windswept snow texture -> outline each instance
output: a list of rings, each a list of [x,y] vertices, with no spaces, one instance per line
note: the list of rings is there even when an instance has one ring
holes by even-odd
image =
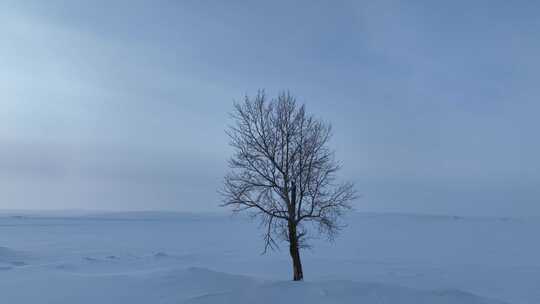
[[[453,304],[540,303],[540,245],[537,234],[540,230],[540,218],[481,218],[387,214],[354,214],[347,219],[349,226],[333,244],[315,240],[313,250],[303,252],[306,282],[290,282],[290,264],[286,248],[266,256],[261,256],[262,244],[257,224],[240,217],[152,212],[95,214],[12,213],[0,213],[0,296],[3,303],[231,303],[308,303]]]

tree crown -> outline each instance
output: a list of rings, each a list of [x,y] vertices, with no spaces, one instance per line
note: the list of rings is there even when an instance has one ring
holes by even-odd
[[[231,206],[234,212],[249,211],[252,216],[258,217],[265,228],[265,249],[277,247],[276,237],[291,242],[291,227],[300,246],[307,246],[308,226],[316,227],[318,232],[332,238],[341,227],[338,221],[345,211],[351,209],[351,202],[357,197],[352,183],[339,183],[336,179],[336,173],[342,165],[335,160],[334,153],[328,146],[332,133],[331,125],[308,114],[304,105],[299,106],[294,97],[288,92],[280,93],[276,99],[268,100],[263,90],[253,98],[246,96],[243,102],[235,103],[231,116],[234,122],[227,131],[234,153],[229,162],[230,171],[226,176],[222,193],[224,198],[223,206]]]

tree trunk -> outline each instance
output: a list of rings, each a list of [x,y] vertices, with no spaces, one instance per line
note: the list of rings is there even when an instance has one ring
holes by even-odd
[[[299,250],[298,246],[295,246],[291,245],[290,248],[291,256],[293,264],[293,280],[296,281],[302,281],[303,279],[303,274]]]
[[[301,263],[299,247],[297,234],[296,233],[296,229],[295,225],[290,223],[289,226],[289,236],[290,254],[292,259],[293,267],[293,281],[303,281],[303,272]]]

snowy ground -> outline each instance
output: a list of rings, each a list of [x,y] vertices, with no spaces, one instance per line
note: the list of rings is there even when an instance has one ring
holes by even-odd
[[[71,214],[2,212],[0,218],[0,303],[281,303],[293,299],[298,303],[320,303],[493,304],[497,303],[540,304],[540,243],[537,235],[540,230],[540,218],[473,218],[409,215],[357,214],[348,218],[349,226],[333,245],[317,241],[312,251],[303,253],[306,282],[296,283],[288,281],[291,276],[287,249],[261,257],[262,244],[256,224],[239,217],[166,213],[124,213],[83,215]]]

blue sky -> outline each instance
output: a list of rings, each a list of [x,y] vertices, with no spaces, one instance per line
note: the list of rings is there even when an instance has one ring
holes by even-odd
[[[218,211],[218,190],[230,152],[224,132],[232,102],[263,87],[272,95],[282,89],[290,89],[312,113],[333,123],[335,134],[332,144],[344,165],[343,178],[354,181],[363,197],[356,204],[357,211],[411,212],[477,215],[540,215],[540,143],[538,139],[540,104],[540,21],[537,1],[267,1],[4,1],[0,1],[0,208],[35,209],[109,209],[120,210],[165,209],[196,211]]]

